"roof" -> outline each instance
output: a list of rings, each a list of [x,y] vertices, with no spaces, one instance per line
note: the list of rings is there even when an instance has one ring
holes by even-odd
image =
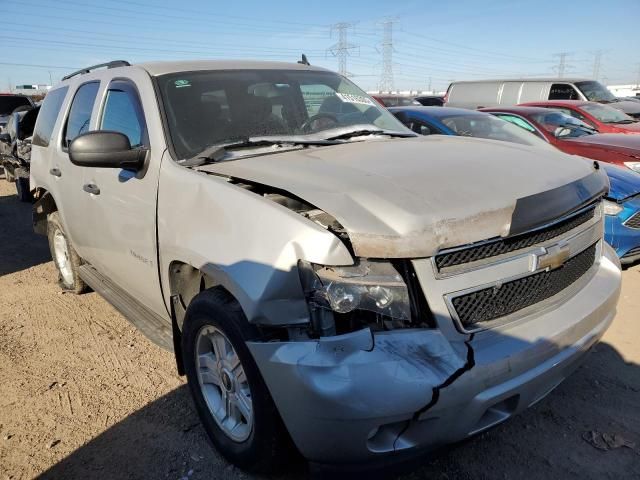
[[[387,109],[392,112],[399,112],[403,111],[408,112],[413,112],[438,118],[451,116],[468,115],[484,115],[484,113],[480,111],[461,108],[432,106],[405,106],[401,107],[392,107]]]
[[[499,107],[491,107],[479,109],[480,112],[489,112],[493,113],[498,112],[511,113],[524,115],[541,114],[546,114],[551,113],[549,109],[544,107],[522,106],[511,106],[503,107],[497,106]]]
[[[157,76],[172,73],[192,71],[221,70],[253,70],[258,69],[265,70],[269,69],[280,70],[294,70],[329,71],[324,68],[306,65],[293,62],[282,62],[239,60],[189,60],[187,61],[174,61],[152,62],[141,63],[133,65],[145,69],[151,76]]]
[[[551,105],[549,106],[557,105],[572,106],[577,107],[588,104],[595,102],[593,102],[582,100],[547,100],[545,101],[540,101],[526,102],[521,104],[522,106],[541,105]]]
[[[572,83],[586,81],[596,81],[588,78],[569,78],[547,77],[535,78],[528,77],[530,78],[517,78],[497,79],[477,80],[455,81],[451,84],[477,83],[510,82],[549,82],[568,83]]]

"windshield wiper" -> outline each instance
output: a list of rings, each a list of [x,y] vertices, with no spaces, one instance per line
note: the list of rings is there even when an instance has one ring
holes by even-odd
[[[622,120],[621,120],[609,122],[606,123],[615,124],[627,124],[639,122],[637,120],[629,119],[624,119]]]
[[[222,160],[230,150],[254,147],[261,147],[275,145],[289,145],[293,146],[302,145],[336,145],[338,142],[327,140],[307,140],[297,137],[247,137],[234,141],[211,145],[193,157],[179,161],[182,166],[193,167],[215,162]]]
[[[398,132],[380,129],[356,129],[358,130],[349,131],[335,136],[329,137],[325,140],[342,140],[360,136],[375,135],[384,135],[394,137],[399,137],[403,138],[410,137],[414,137],[418,135],[413,133]]]

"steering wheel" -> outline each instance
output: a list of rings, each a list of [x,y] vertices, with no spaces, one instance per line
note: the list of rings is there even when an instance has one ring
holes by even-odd
[[[337,124],[338,120],[336,116],[332,114],[328,113],[318,113],[308,118],[300,127],[303,132],[307,133],[313,130],[316,130],[316,128],[313,128],[313,124],[321,120],[327,120],[333,124]],[[328,125],[330,126],[324,128],[329,128],[333,125]]]

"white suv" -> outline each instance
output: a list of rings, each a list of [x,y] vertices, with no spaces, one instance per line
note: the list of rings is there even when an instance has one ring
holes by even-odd
[[[468,437],[498,424],[544,397],[572,371],[613,319],[620,286],[620,270],[614,253],[603,241],[601,198],[608,186],[606,176],[591,164],[548,149],[462,137],[417,137],[346,77],[306,64],[201,61],[139,64],[115,62],[71,74],[47,95],[35,128],[31,165],[35,230],[48,235],[62,288],[81,294],[86,284],[102,295],[158,344],[175,351],[179,371],[186,374],[201,421],[214,444],[231,462],[250,470],[266,470],[280,464],[291,441],[308,460],[321,464],[376,464]]]

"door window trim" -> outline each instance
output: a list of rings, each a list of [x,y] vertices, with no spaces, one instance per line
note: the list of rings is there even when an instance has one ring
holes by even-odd
[[[95,111],[95,102],[97,98],[100,91],[101,85],[101,80],[97,79],[92,79],[94,80],[89,80],[78,85],[73,92],[65,113],[63,123],[61,127],[60,136],[60,140],[59,144],[61,148],[61,150],[68,153],[68,147],[69,146],[65,145],[67,128],[69,117],[75,100],[77,95],[81,88],[88,84],[92,84],[93,83],[98,84],[98,88],[91,111],[91,115],[89,119],[89,129],[91,125],[91,118]]]
[[[138,104],[134,108],[139,109],[139,113],[141,116],[141,125],[142,129],[141,136],[141,146],[150,149],[151,147],[148,126],[142,100],[141,99],[140,93],[134,81],[128,78],[122,77],[115,77],[110,79],[103,92],[98,112],[97,123],[97,130],[102,130],[102,124],[104,117],[105,109],[109,91],[113,89],[114,84],[116,85],[121,84],[129,94],[133,93]]]

